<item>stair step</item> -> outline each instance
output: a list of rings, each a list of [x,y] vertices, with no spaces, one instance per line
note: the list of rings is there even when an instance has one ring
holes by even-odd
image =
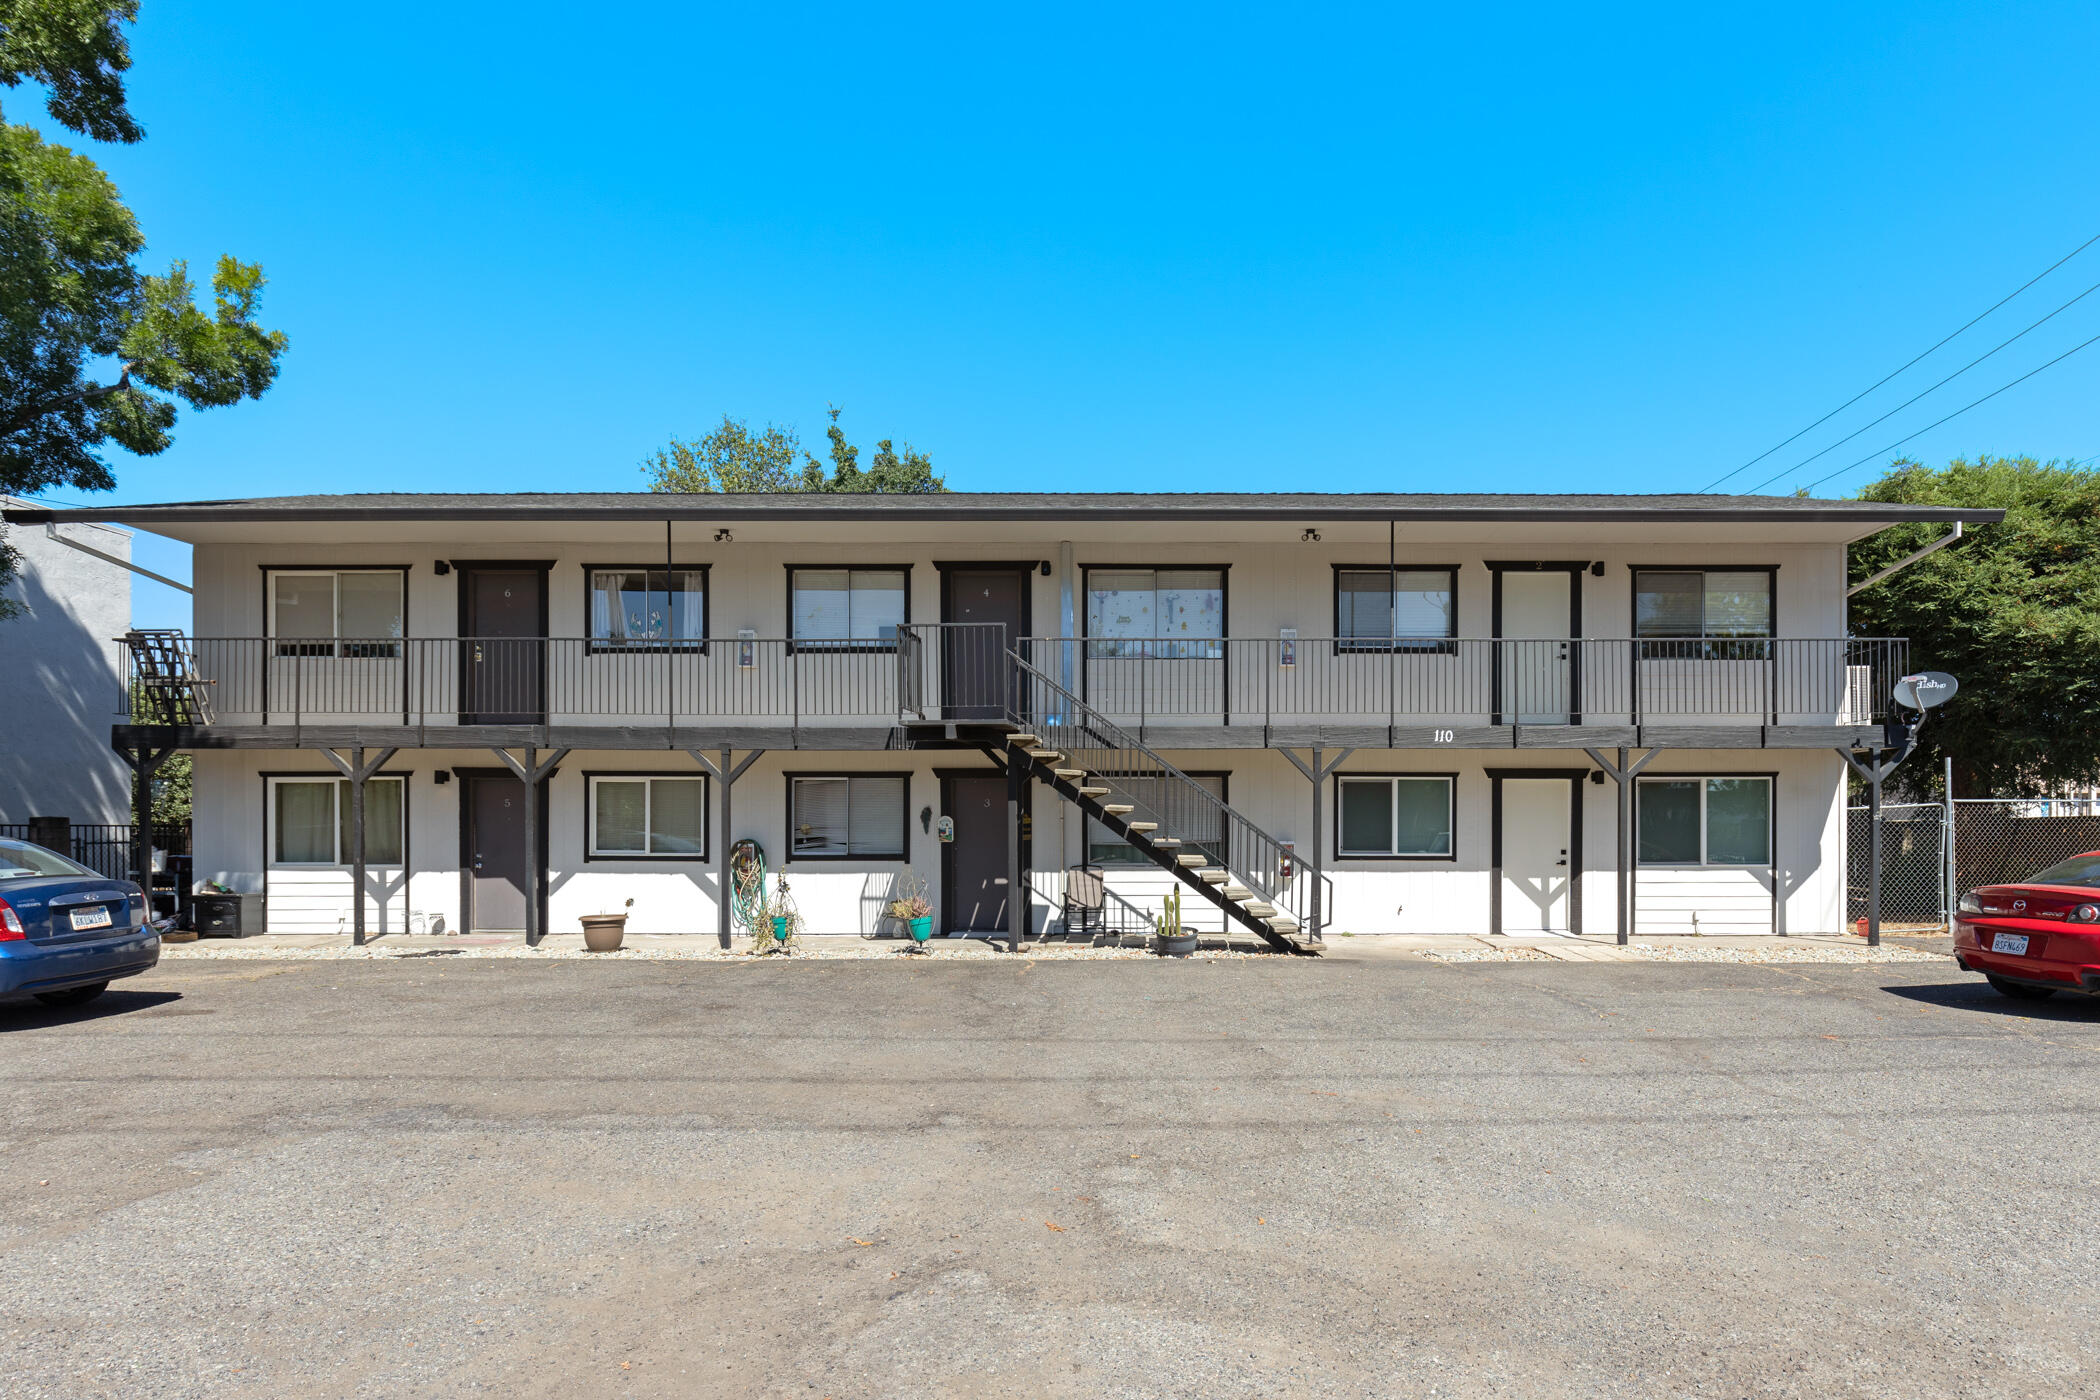
[[[1082,786],[1077,789],[1080,796],[1091,798],[1109,795],[1112,791],[1109,787],[1097,786]]]
[[[1055,777],[1070,782],[1076,782],[1085,778],[1087,774],[1085,770],[1060,768],[1053,770]]]
[[[1228,899],[1236,901],[1246,901],[1252,897],[1253,891],[1242,885],[1235,883],[1228,883],[1221,892]]]
[[[1299,933],[1302,927],[1298,920],[1285,915],[1265,917],[1264,922],[1274,931],[1281,934],[1289,935]]]
[[[1277,914],[1276,906],[1260,901],[1249,901],[1242,905],[1245,912],[1257,918],[1266,919],[1273,917]]]
[[[1149,834],[1157,830],[1158,823],[1149,821],[1137,821],[1127,823],[1127,828],[1130,832],[1142,835]]]
[[[1204,869],[1198,872],[1198,876],[1204,883],[1212,885],[1223,885],[1231,880],[1230,873],[1222,870]]]
[[[1208,858],[1202,855],[1191,853],[1184,853],[1176,857],[1177,862],[1181,867],[1189,869],[1198,869],[1208,865]]]
[[[1033,748],[1042,742],[1040,737],[1033,734],[1019,732],[1008,735],[1007,741],[1010,746],[1028,749]]]
[[[1105,813],[1114,816],[1125,816],[1135,810],[1131,804],[1103,804],[1102,809]]]
[[[1151,844],[1156,847],[1167,848],[1180,847],[1183,843],[1180,838],[1166,837],[1155,837],[1151,839]]]
[[[1062,752],[1037,748],[1029,750],[1029,756],[1036,761],[1048,763],[1061,759],[1065,756]]]

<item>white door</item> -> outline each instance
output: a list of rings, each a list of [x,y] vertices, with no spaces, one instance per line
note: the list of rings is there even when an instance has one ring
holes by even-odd
[[[1566,724],[1570,718],[1571,597],[1575,579],[1568,571],[1557,569],[1537,572],[1502,571],[1500,578],[1501,590],[1501,698],[1500,709],[1504,723],[1535,724]]]
[[[1501,903],[1499,932],[1512,935],[1568,935],[1572,933],[1572,801],[1576,785],[1564,779],[1509,779],[1502,781],[1501,834]]]

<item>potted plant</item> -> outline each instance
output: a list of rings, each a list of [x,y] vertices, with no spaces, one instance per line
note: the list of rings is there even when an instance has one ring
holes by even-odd
[[[915,945],[913,951],[923,951],[932,931],[932,908],[925,884],[914,872],[906,871],[900,885],[901,893],[889,903],[888,912],[891,917],[903,923]]]
[[[593,952],[618,951],[623,945],[625,923],[633,902],[631,898],[625,902],[622,912],[608,914],[604,913],[581,916],[585,948]]]
[[[1182,923],[1181,892],[1178,888],[1169,891],[1163,900],[1162,912],[1155,918],[1155,936],[1153,950],[1163,956],[1185,957],[1197,950],[1198,936],[1194,931],[1186,930]]]
[[[769,898],[763,898],[752,926],[753,953],[790,952],[797,937],[803,929],[803,921],[790,896],[786,879],[778,876],[775,893]]]
[[[932,906],[924,894],[914,894],[891,902],[889,911],[892,917],[903,922],[916,946],[914,951],[922,951],[931,935],[932,925]]]

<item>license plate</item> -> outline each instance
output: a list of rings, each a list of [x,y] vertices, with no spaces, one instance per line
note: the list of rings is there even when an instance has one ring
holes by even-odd
[[[1992,951],[1996,953],[2015,955],[2026,955],[2029,945],[2029,935],[1999,932],[1994,935]]]

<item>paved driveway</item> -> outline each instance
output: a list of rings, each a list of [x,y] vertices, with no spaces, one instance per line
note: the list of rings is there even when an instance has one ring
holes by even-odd
[[[2090,1226],[2100,1159],[2100,1004],[2011,1005],[1944,964],[1865,967],[1257,962],[715,965],[474,962],[435,956],[387,963],[187,963],[132,981],[85,1015],[0,1005],[8,1205],[0,1234],[0,1329],[10,1396],[315,1395],[1271,1396],[2058,1396],[2093,1393],[2091,1320],[2100,1314],[2100,1250]]]

